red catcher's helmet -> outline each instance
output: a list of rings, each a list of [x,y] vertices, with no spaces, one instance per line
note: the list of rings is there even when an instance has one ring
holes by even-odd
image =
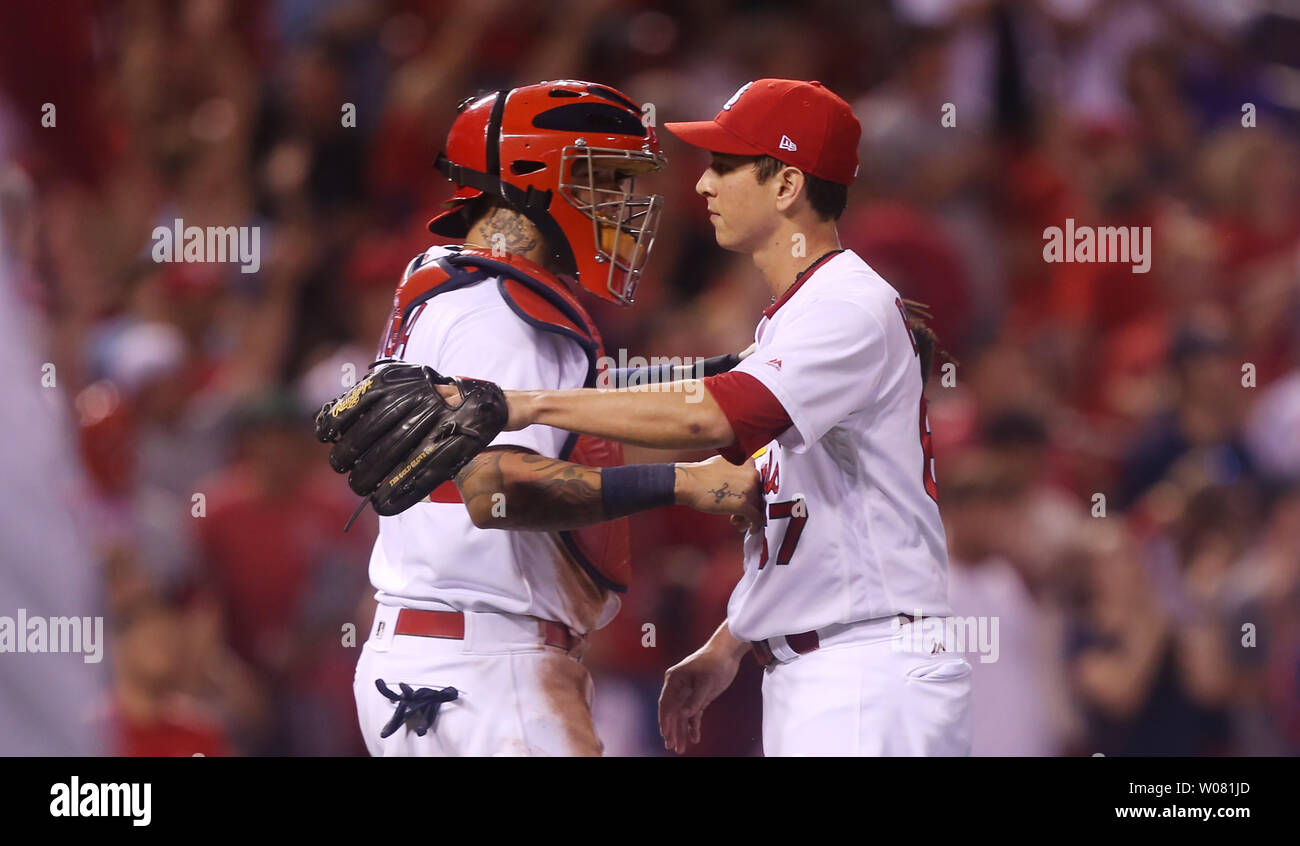
[[[602,298],[629,305],[652,246],[663,197],[633,193],[635,176],[662,169],[666,163],[653,127],[643,124],[639,107],[625,95],[609,87],[581,81],[560,80],[500,91],[464,101],[449,132],[446,151],[438,156],[435,167],[458,186],[448,209],[429,221],[431,232],[458,239],[468,234],[464,208],[471,199],[488,194],[527,217],[545,236],[556,270]]]

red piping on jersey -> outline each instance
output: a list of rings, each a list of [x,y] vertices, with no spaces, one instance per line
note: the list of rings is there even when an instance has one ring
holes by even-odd
[[[797,276],[795,282],[782,294],[780,298],[764,311],[764,315],[770,319],[780,307],[786,303],[792,296],[813,274],[817,270],[833,257],[845,251],[844,249],[836,249],[825,254]]]

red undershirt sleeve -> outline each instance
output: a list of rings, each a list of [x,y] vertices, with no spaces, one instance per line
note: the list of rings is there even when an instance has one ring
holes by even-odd
[[[737,440],[731,445],[717,451],[734,464],[740,464],[760,448],[775,439],[791,426],[791,421],[784,408],[770,390],[754,377],[744,372],[732,371],[702,379],[703,383],[726,416]]]

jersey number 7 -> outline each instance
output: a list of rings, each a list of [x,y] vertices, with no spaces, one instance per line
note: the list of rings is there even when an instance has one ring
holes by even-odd
[[[781,519],[789,519],[787,526],[777,553],[776,565],[788,565],[794,553],[808,518],[807,506],[805,498],[800,497],[793,500],[768,504],[768,520]],[[764,532],[762,552],[758,569],[762,570],[768,562],[769,552],[766,534]]]

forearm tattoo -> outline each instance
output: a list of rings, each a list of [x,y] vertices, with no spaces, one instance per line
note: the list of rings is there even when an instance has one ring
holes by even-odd
[[[599,469],[514,450],[490,450],[477,455],[458,475],[457,480],[470,513],[490,513],[494,525],[504,528],[554,531],[581,527],[604,521]],[[524,469],[503,467],[505,461],[521,464]]]

